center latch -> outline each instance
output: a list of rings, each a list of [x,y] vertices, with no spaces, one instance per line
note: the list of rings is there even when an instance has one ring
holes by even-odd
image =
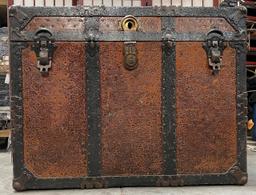
[[[133,70],[137,68],[138,64],[137,53],[136,42],[125,42],[124,45],[124,67],[128,70]]]
[[[52,59],[54,50],[56,47],[53,43],[52,33],[47,29],[41,29],[37,31],[34,38],[34,44],[32,45],[32,49],[35,51],[37,59],[37,67],[42,74],[44,73],[48,73],[49,70],[52,66]]]
[[[226,47],[226,43],[224,41],[224,37],[222,32],[217,30],[213,30],[208,33],[205,43],[204,42],[203,47],[205,50],[207,55],[208,61],[209,66],[212,68],[212,71],[214,75],[218,73],[223,65],[222,60],[223,52]]]

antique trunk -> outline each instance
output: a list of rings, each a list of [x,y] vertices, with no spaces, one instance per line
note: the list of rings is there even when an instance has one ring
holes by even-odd
[[[244,65],[246,52],[245,9],[237,6],[233,1],[226,1],[218,8],[147,7],[80,7],[62,8],[12,7],[9,12],[10,28],[11,92],[12,122],[14,128],[12,136],[13,144],[14,177],[13,186],[15,190],[65,188],[96,188],[134,186],[171,186],[221,184],[245,184],[247,180],[246,163],[246,78]]]

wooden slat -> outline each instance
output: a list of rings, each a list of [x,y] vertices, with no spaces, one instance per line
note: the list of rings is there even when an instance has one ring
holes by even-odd
[[[9,137],[11,133],[11,129],[6,129],[8,130],[0,130],[0,136],[1,138],[8,137]]]
[[[8,6],[14,5],[13,4],[13,0],[8,0]]]
[[[83,5],[83,0],[77,0],[77,5]]]
[[[152,6],[152,0],[141,0],[141,5],[144,6]]]
[[[219,3],[219,0],[213,0],[213,5],[214,7],[218,7]]]

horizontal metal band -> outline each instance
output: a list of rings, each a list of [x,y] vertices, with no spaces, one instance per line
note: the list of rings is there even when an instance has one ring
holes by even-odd
[[[177,186],[196,185],[200,185],[229,184],[245,184],[243,183],[239,183],[239,179],[235,177],[230,173],[224,174],[215,174],[199,175],[201,174],[195,175],[178,175],[180,176],[172,175],[145,176],[118,177],[94,177],[82,178],[48,179],[33,179],[24,185],[25,189],[51,189],[84,188],[98,188],[121,187],[119,186],[126,187],[132,187],[134,186],[139,187],[162,186]],[[242,177],[247,177],[246,175]]]
[[[163,33],[156,33],[134,32],[124,32],[120,31],[122,32],[112,33],[101,33],[96,36],[97,41],[106,42],[130,41],[141,41],[145,42],[149,41],[162,41],[164,35],[164,31]],[[88,35],[80,33],[75,33],[63,32],[61,33],[53,33],[53,37],[55,41],[66,41],[64,42],[70,41],[74,42],[75,41],[79,42],[83,42],[90,39]],[[179,41],[205,41],[206,37],[207,37],[207,33],[179,33],[171,32],[173,33],[169,33],[174,40],[178,42]],[[237,33],[227,32],[223,32],[225,41],[237,41],[246,40],[246,38],[241,39],[241,37],[236,37]],[[16,38],[11,37],[11,41],[21,41],[19,42],[28,41],[33,41],[34,37],[34,33],[27,33],[23,35],[25,36],[24,37]]]
[[[94,6],[72,7],[27,7],[13,6],[10,10],[10,14],[13,14],[17,9],[23,12],[27,13],[31,16],[49,16],[47,17],[54,16],[81,16],[79,17],[88,16],[123,16],[127,15],[142,16],[197,16],[218,17],[226,15],[229,13],[233,13],[237,11],[244,9],[240,7],[225,7],[221,8],[205,7],[176,7],[172,6],[168,7],[164,6],[158,7],[114,7]]]
[[[211,8],[201,7],[197,8],[181,7],[117,7],[53,7],[15,7],[15,6],[10,9],[9,13],[10,29],[10,40],[13,41],[31,40],[31,36],[27,35],[22,32],[28,23],[35,17],[102,17],[106,16],[113,17],[122,17],[128,15],[132,15],[136,17],[148,17],[152,16],[157,17],[212,17],[225,18],[230,25],[239,33],[241,33],[236,36],[240,38],[240,34],[246,35],[245,31],[246,27],[245,24],[245,20],[246,10],[242,7],[226,8]],[[112,41],[114,34],[110,36],[110,35],[98,35],[101,37],[100,40],[104,40],[105,36],[107,40]],[[70,32],[68,34],[74,35],[78,35],[78,37],[71,40],[80,40],[83,38],[82,35],[77,34]],[[119,38],[127,41],[131,40],[128,35],[123,38]],[[145,37],[142,40],[148,39],[142,34],[137,36]],[[153,40],[155,41],[161,38],[159,38]],[[68,39],[65,35],[65,39],[68,40]],[[56,38],[58,41],[59,39],[57,36]],[[176,39],[179,40],[179,37]]]

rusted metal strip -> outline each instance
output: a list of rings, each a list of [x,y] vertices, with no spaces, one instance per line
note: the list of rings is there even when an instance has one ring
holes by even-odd
[[[118,7],[118,9],[114,9],[111,7],[99,7],[96,9],[92,7],[79,7],[81,8],[73,7],[69,8],[63,7],[56,7],[52,8],[46,7],[45,8],[39,7],[22,7],[17,11],[26,13],[32,17],[36,16],[38,17],[50,15],[53,16],[63,16],[61,17],[70,16],[74,17],[77,16],[83,17],[81,16],[101,16],[99,17],[108,16],[112,17],[117,16],[124,16],[133,13],[133,16],[137,17],[142,16],[148,16],[146,17],[155,16],[163,16],[194,17],[231,17],[230,15],[235,12],[237,12],[237,14],[240,18],[240,15],[244,15],[244,13],[239,11],[243,8],[235,7],[233,8],[217,9],[210,7],[203,7],[205,8],[200,7],[196,8],[190,7],[164,7],[166,8],[161,7],[157,7],[154,9],[151,7]],[[80,2],[82,1],[77,1]]]
[[[166,176],[160,175],[145,176],[115,177],[107,176],[109,177],[94,177],[78,178],[74,178],[44,179],[37,178],[36,180],[31,179],[27,181],[26,185],[26,189],[61,189],[76,188],[80,188],[84,189],[85,188],[89,189],[94,188],[102,188],[121,187],[119,186],[126,187],[132,187],[136,185],[136,187],[150,187],[154,186],[163,187],[171,186],[176,187],[176,186],[199,185],[197,184],[206,185],[213,185],[220,184],[224,185],[231,184],[239,184],[241,185],[245,183],[238,183],[239,181],[238,179],[232,176],[232,173],[228,172],[221,174],[199,174],[183,175],[179,176],[175,175],[170,175]],[[240,173],[239,169],[231,169],[234,173],[239,174]]]
[[[146,33],[149,35],[145,36],[145,33],[141,32],[135,32],[133,33],[134,37],[131,37],[129,33],[117,32],[118,33],[101,34],[98,36],[98,40],[101,41],[105,42],[114,41],[146,41],[144,42],[151,41],[161,41],[162,39],[162,33]],[[197,41],[204,41],[206,37],[206,33],[172,33],[173,37],[178,41],[192,41],[190,40]],[[68,40],[72,41],[82,41],[84,40],[84,36],[80,33],[75,33],[71,34],[68,32],[65,33],[57,34],[54,39],[62,42]],[[235,33],[224,33],[225,39],[226,41],[230,41],[235,39],[234,38]],[[28,41],[33,40],[34,33],[26,33],[26,38]],[[20,40],[20,37],[16,39]],[[13,38],[10,39],[13,41]]]
[[[87,153],[88,157],[88,163],[87,172],[89,176],[100,176],[101,164],[101,141],[100,137],[101,131],[101,122],[100,91],[100,76],[99,53],[99,45],[97,41],[92,36],[96,35],[95,29],[90,29],[90,27],[88,24],[88,30],[91,36],[86,44],[86,72],[87,99],[88,135]],[[96,18],[91,18],[90,21],[86,21],[92,24],[97,24]]]
[[[176,130],[175,132],[176,126],[176,113],[175,82],[176,73],[175,68],[175,43],[173,38],[172,38],[170,33],[174,30],[175,20],[172,18],[166,17],[162,17],[162,29],[165,29],[165,34],[163,40],[162,63],[162,121],[163,137],[164,171],[165,175],[172,175],[176,174]]]
[[[23,141],[23,108],[22,87],[21,89],[22,83],[22,64],[21,55],[22,49],[26,48],[27,47],[27,43],[10,43],[10,48],[12,52],[10,54],[11,63],[10,66],[10,71],[12,72],[10,80],[11,80],[11,95],[10,93],[11,101],[11,115],[12,121],[11,121],[13,129],[12,133],[13,153],[12,152],[13,157],[14,169],[13,168],[14,175],[14,179],[19,178],[23,173],[24,168]]]
[[[247,129],[246,125],[247,119],[247,101],[246,84],[246,73],[245,64],[244,66],[246,59],[246,50],[247,52],[246,42],[242,41],[238,42],[230,43],[232,44],[230,45],[236,49],[236,62],[237,70],[236,68],[237,79],[236,77],[237,85],[237,117],[237,156],[238,162],[237,160],[237,165],[241,170],[242,172],[246,172],[247,168],[246,157],[246,133]]]

